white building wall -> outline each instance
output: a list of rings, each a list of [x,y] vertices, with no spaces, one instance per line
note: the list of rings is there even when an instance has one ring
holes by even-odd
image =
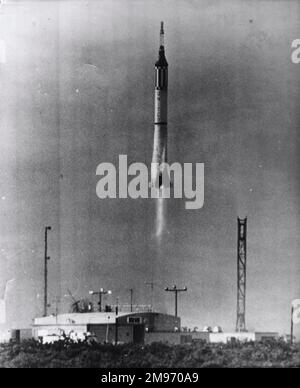
[[[55,325],[59,324],[60,325],[83,324],[87,325],[88,324],[111,324],[115,323],[116,316],[119,317],[123,315],[127,315],[131,314],[127,312],[123,313],[119,313],[117,316],[114,312],[107,313],[103,312],[94,312],[90,313],[78,313],[60,314],[56,316],[54,315],[43,317],[35,318],[34,325]]]
[[[52,335],[62,336],[64,333],[67,337],[71,334],[78,337],[83,339],[83,334],[87,332],[87,325],[51,325],[47,326],[34,326],[33,331],[33,335],[35,339],[39,339],[38,338],[47,336]]]
[[[234,332],[230,333],[209,333],[209,342],[214,343],[225,343],[229,342],[233,339],[237,340],[242,342],[255,341],[255,333],[251,332],[241,332],[239,333]]]
[[[260,341],[270,339],[278,339],[279,337],[279,333],[269,332],[256,332],[255,335],[255,339],[256,341]]]

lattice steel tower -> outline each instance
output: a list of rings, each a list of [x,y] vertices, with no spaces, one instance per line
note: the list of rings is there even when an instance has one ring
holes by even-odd
[[[237,274],[238,278],[237,289],[237,311],[236,332],[242,332],[246,331],[245,317],[246,307],[246,273],[247,251],[247,218],[243,219],[238,218],[238,230],[237,253]]]

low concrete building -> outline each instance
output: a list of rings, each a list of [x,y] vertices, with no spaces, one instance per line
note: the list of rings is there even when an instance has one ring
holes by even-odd
[[[231,332],[219,333],[218,333],[213,332],[209,333],[209,342],[212,343],[226,343],[234,341],[245,342],[256,341],[260,341],[273,339],[277,339],[279,338],[279,334],[274,332],[235,332],[229,333]]]
[[[207,331],[181,331],[181,318],[171,315],[153,312],[121,312],[117,315],[113,312],[93,312],[91,313],[73,313],[48,316],[35,319],[32,329],[32,332],[27,330],[13,330],[3,333],[3,339],[6,340],[12,339],[19,340],[30,337],[31,333],[34,338],[40,340],[44,343],[51,343],[63,338],[68,337],[74,340],[83,340],[87,337],[101,343],[127,343],[150,344],[154,342],[162,342],[172,344],[190,344],[202,341],[210,343],[226,343],[234,341],[245,342],[275,339],[279,339],[279,334],[272,332],[228,332],[205,330]]]
[[[21,341],[32,339],[33,337],[32,329],[30,328],[25,328],[23,329],[0,329],[0,343],[6,343],[10,341],[20,342]]]
[[[173,344],[174,340],[172,334],[177,334],[179,343],[180,341],[179,333],[181,324],[179,318],[171,315],[152,312],[135,312],[131,313],[125,312],[121,312],[117,315],[113,313],[95,312],[91,313],[77,313],[65,314],[36,318],[33,325],[33,337],[44,342],[53,342],[65,336],[75,339],[82,340],[87,336],[91,336],[99,342],[120,343],[148,343],[160,341],[167,342],[168,338]]]

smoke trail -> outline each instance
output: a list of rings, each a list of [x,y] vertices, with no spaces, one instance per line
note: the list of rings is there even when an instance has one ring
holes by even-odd
[[[9,285],[9,284],[15,280],[16,279],[11,279],[7,281],[5,287],[3,299],[0,299],[0,324],[6,324],[6,299],[8,291]]]
[[[155,219],[153,239],[153,243],[152,247],[153,251],[152,260],[151,281],[154,286],[154,292],[152,289],[152,293],[151,300],[152,308],[156,311],[166,312],[166,308],[165,303],[162,292],[161,281],[165,269],[164,262],[164,247],[163,240],[166,233],[167,224],[166,213],[166,201],[160,194],[160,197],[155,199]]]
[[[155,234],[157,241],[157,242],[160,246],[163,234],[166,225],[165,222],[166,222],[165,217],[165,209],[164,198],[161,198],[161,197],[156,200],[156,223]]]

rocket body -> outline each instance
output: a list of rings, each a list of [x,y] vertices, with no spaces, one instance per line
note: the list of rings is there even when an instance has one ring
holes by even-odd
[[[163,39],[163,23],[161,26],[161,33],[160,35],[161,39],[159,51],[159,58],[155,65],[155,87],[154,120],[154,135],[153,152],[151,170],[151,179],[152,185],[158,188],[162,187],[163,171],[164,168],[163,163],[167,163],[167,144],[168,136],[167,125],[168,113],[167,109],[168,89],[168,65],[165,54]]]

